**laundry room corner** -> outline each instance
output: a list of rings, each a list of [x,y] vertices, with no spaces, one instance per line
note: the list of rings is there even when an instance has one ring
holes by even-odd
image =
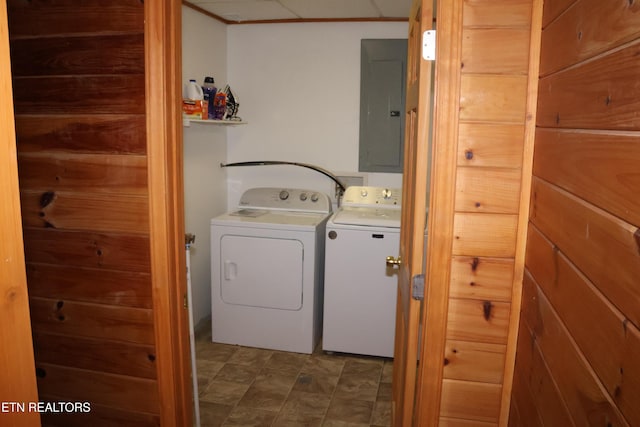
[[[185,209],[185,231],[196,235],[195,243],[190,250],[190,270],[193,298],[193,316],[196,327],[211,315],[210,292],[210,219],[226,211],[227,195],[226,172],[218,166],[227,160],[227,132],[224,126],[194,125],[184,127],[184,187]],[[193,78],[201,85],[205,76],[214,77],[217,88],[227,83],[227,25],[187,7],[182,6],[182,72],[183,82]]]

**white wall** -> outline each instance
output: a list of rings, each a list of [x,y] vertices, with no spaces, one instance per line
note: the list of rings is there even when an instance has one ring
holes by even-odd
[[[364,38],[406,38],[408,31],[407,23],[364,22],[360,23],[316,23],[237,25],[228,27],[228,68],[229,84],[239,98],[240,106],[239,114],[248,124],[228,129],[227,162],[258,160],[280,160],[311,163],[341,174],[358,171],[359,106],[360,98],[360,40]],[[305,188],[332,193],[334,186],[330,180],[314,172],[290,166],[228,168],[228,203],[230,207],[236,206],[243,191],[250,187],[267,186]],[[368,185],[401,187],[401,174],[368,174]]]
[[[227,194],[226,173],[218,165],[226,160],[227,133],[224,127],[192,123],[190,127],[184,127],[184,161],[185,213],[186,231],[196,234],[195,244],[191,250],[191,278],[193,293],[193,307],[195,325],[211,314],[210,277],[210,232],[209,227],[211,218],[226,211]],[[225,25],[189,8],[182,6],[182,30],[183,80],[195,79],[201,85],[205,76],[214,76],[217,88],[225,85],[227,74],[227,29]]]

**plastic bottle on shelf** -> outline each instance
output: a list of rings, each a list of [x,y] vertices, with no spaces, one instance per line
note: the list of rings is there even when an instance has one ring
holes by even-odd
[[[205,108],[207,107],[203,107],[203,92],[201,87],[197,84],[195,79],[191,79],[188,84],[185,85],[183,89],[183,103],[182,101],[183,116],[190,119],[206,119]]]
[[[223,120],[226,112],[226,94],[223,92],[218,92],[215,96],[214,103],[215,120]]]
[[[213,77],[206,76],[204,80],[204,83],[202,87],[203,95],[203,103],[207,104],[208,109],[207,118],[210,119],[215,119],[214,99],[217,92],[217,89],[214,84],[215,82]]]

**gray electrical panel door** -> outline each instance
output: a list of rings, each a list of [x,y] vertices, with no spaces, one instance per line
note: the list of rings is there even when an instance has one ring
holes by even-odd
[[[405,103],[407,39],[362,39],[361,44],[361,83],[359,157],[359,171],[370,172],[402,173],[405,118]]]

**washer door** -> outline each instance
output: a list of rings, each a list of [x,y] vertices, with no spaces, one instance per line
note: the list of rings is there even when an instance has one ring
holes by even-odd
[[[271,238],[248,236],[226,235],[221,237],[220,281],[221,285],[220,289],[222,301],[227,304],[287,310],[298,310],[302,308],[303,268],[303,256],[304,248],[301,241],[293,239]]]

